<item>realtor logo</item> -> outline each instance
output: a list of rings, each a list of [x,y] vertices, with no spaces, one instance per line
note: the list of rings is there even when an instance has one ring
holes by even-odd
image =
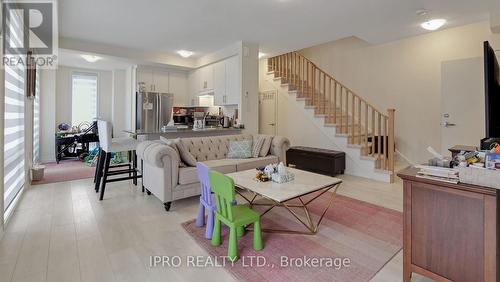
[[[32,59],[36,63],[37,67],[48,68],[54,68],[56,63],[58,46],[57,25],[57,19],[56,10],[57,4],[55,0],[29,1],[15,0],[17,1],[4,1],[2,8],[2,32],[3,36],[2,41],[4,53],[3,66],[14,66],[18,64],[22,64],[26,65],[26,53],[31,50],[34,54]]]

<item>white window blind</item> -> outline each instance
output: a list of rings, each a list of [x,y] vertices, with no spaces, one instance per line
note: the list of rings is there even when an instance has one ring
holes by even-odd
[[[23,187],[25,183],[25,124],[24,117],[25,111],[24,106],[26,70],[20,63],[18,66],[14,67],[5,66],[5,113],[4,118],[5,122],[4,137],[4,210],[7,210],[12,202]],[[21,32],[21,26],[18,20],[20,16],[14,13],[9,18],[12,20],[6,24],[8,25],[12,24],[15,28],[10,29],[12,32],[9,40],[14,41],[20,44]]]
[[[40,70],[38,67],[36,70],[35,99],[34,98],[33,125],[33,163],[36,164],[40,162]]]
[[[72,75],[72,125],[77,127],[80,123],[85,122],[91,123],[97,116],[97,96],[98,78],[96,74],[90,74],[76,73]]]

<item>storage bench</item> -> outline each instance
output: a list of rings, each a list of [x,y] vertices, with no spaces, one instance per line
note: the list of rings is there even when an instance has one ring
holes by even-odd
[[[309,171],[325,175],[334,176],[337,174],[343,174],[345,169],[345,152],[337,151],[326,149],[313,148],[309,147],[295,146],[286,151],[286,157],[287,165],[292,165],[298,169]]]

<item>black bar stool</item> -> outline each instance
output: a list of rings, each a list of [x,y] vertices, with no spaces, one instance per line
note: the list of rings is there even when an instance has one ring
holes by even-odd
[[[142,175],[138,175],[137,170],[137,157],[135,151],[138,143],[136,139],[127,137],[123,138],[112,138],[112,123],[102,120],[98,120],[98,127],[100,150],[99,159],[96,168],[95,192],[100,192],[99,200],[103,200],[106,184],[107,183],[133,179],[134,185],[137,185],[137,179],[142,177]],[[132,159],[132,167],[127,169],[115,170],[110,170],[110,163],[113,153],[117,153],[120,152],[129,152],[129,160]],[[124,174],[128,174],[128,176],[108,179],[109,176],[114,176],[121,175]],[[118,165],[117,167],[127,165]]]

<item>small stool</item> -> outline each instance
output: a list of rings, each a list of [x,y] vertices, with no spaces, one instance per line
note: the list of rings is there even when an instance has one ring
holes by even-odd
[[[95,192],[100,192],[99,200],[103,200],[106,183],[133,179],[134,185],[137,185],[137,179],[143,176],[137,174],[137,157],[135,153],[136,147],[138,143],[136,139],[126,137],[124,138],[112,138],[112,127],[111,123],[103,120],[98,120],[98,127],[100,150],[99,159],[96,168]],[[129,152],[129,155],[132,160],[132,168],[119,170],[114,170],[110,171],[110,162],[112,157],[112,153],[117,153],[119,152]],[[127,177],[108,179],[108,176],[120,175],[121,174],[128,174]]]

